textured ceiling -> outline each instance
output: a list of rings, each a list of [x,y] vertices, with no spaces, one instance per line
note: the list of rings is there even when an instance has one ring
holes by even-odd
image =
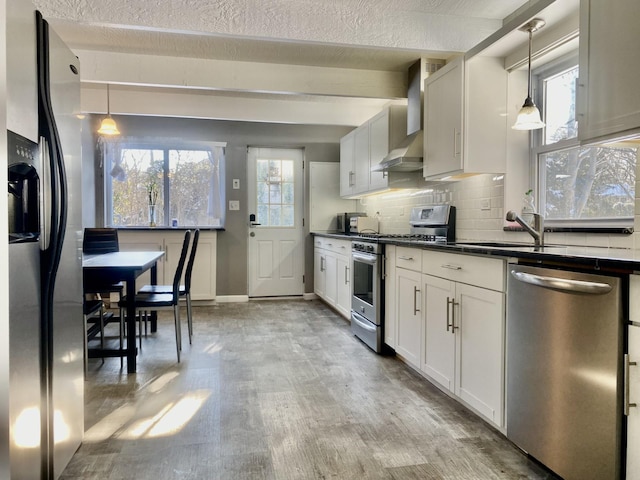
[[[68,45],[85,56],[94,51],[99,63],[100,53],[109,52],[157,57],[171,69],[171,58],[184,58],[286,65],[301,65],[334,68],[405,72],[408,66],[421,57],[434,58],[449,58],[453,53],[466,51],[498,29],[505,18],[521,7],[535,4],[537,0],[99,0],[33,0],[36,6]],[[118,81],[118,76],[100,72],[101,78],[92,77],[91,82],[107,82],[136,85],[135,81]],[[157,84],[166,87],[172,85],[159,79]]]
[[[370,64],[378,55],[382,64],[395,68],[396,63],[390,60],[397,53],[403,64],[412,50],[415,55],[465,51],[497,29],[505,17],[524,4],[531,3],[524,0],[367,0],[138,0],[35,0],[36,6],[72,48],[80,48],[205,58],[216,58],[281,63],[346,65],[352,57],[357,65]]]

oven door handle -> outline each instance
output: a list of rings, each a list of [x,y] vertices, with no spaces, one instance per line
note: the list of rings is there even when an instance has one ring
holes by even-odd
[[[376,327],[371,325],[370,322],[369,322],[357,313],[352,311],[351,313],[352,321],[355,321],[357,325],[358,325],[365,330],[372,332],[376,332]]]
[[[376,255],[370,255],[364,254],[357,252],[352,252],[352,260],[357,261],[371,265],[375,265],[377,263],[378,259]]]

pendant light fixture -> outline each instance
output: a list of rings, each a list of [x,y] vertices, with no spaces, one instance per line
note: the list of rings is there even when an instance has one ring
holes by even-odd
[[[109,88],[109,84],[107,84],[107,116],[102,121],[98,133],[102,135],[111,136],[115,136],[121,134],[117,127],[116,122],[112,118],[110,114],[110,105]]]
[[[533,101],[532,96],[532,90],[531,81],[532,77],[531,70],[532,46],[532,34],[543,27],[546,22],[540,18],[536,18],[519,28],[519,31],[528,32],[529,36],[528,45],[528,86],[527,97],[521,109],[518,114],[516,121],[512,128],[516,130],[532,130],[541,128],[545,126],[541,119],[540,112]]]

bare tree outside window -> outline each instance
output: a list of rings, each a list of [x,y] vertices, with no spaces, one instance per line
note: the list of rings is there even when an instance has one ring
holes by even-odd
[[[576,63],[549,69],[540,74],[538,104],[543,105],[543,114],[546,125],[539,135],[536,148],[539,170],[539,184],[542,214],[549,220],[576,222],[611,220],[626,220],[632,224],[635,204],[635,178],[638,150],[635,146],[620,144],[580,147],[577,140],[579,125],[576,114],[576,88],[579,71]]]
[[[224,151],[222,147],[200,148],[142,148],[131,144],[123,143],[105,164],[106,170],[112,172],[107,185],[108,202],[112,226],[149,226],[150,205],[154,203],[156,212],[155,222],[156,226],[170,226],[172,218],[176,220],[179,226],[223,226],[224,218]]]

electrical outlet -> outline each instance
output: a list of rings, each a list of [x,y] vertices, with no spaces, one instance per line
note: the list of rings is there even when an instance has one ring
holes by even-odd
[[[483,210],[490,210],[491,208],[491,204],[490,199],[482,199],[480,209]]]
[[[229,201],[229,210],[232,211],[236,211],[240,210],[240,201],[236,200],[233,200]]]
[[[232,184],[232,188],[235,189],[240,189],[240,180],[238,179],[233,179]]]

